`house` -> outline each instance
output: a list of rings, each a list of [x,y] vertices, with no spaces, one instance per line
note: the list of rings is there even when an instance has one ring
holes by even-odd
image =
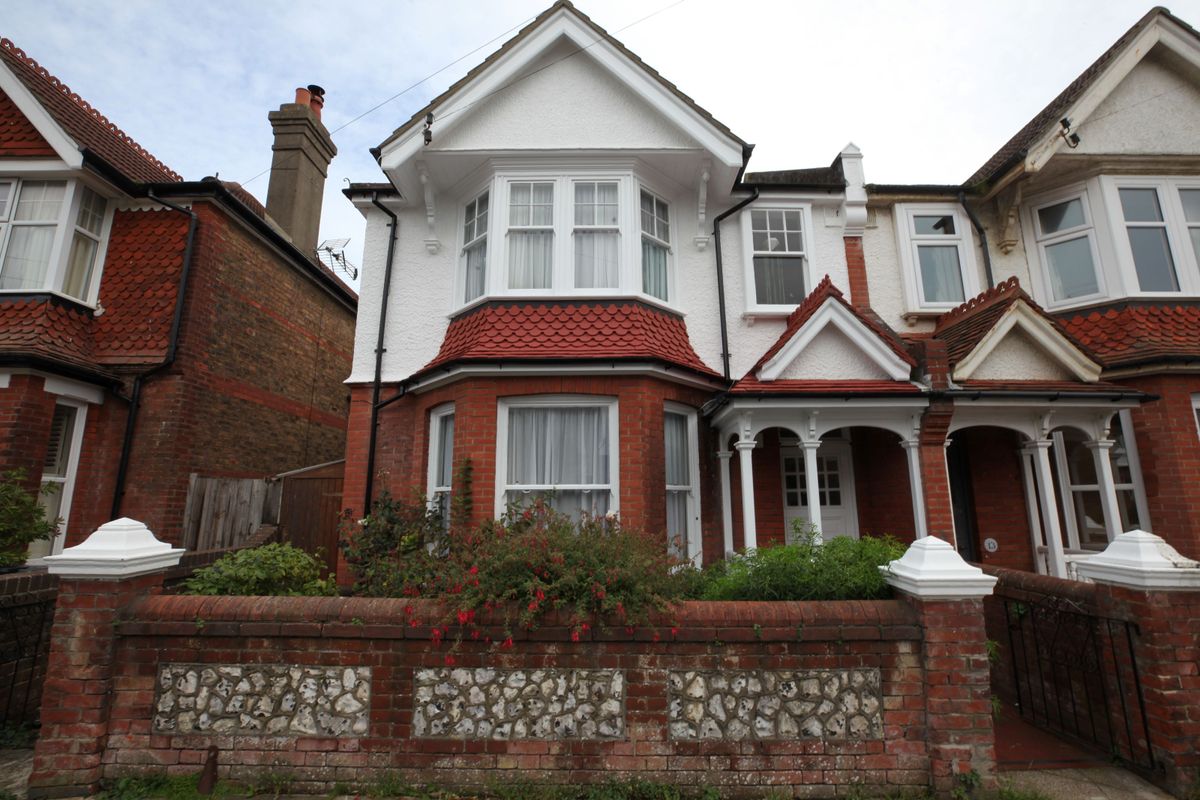
[[[385,488],[395,494],[419,489],[438,503],[454,493],[457,465],[470,462],[472,510],[477,520],[499,515],[510,502],[545,495],[567,513],[618,513],[625,522],[654,532],[697,564],[792,538],[798,521],[829,535],[942,536],[972,560],[1062,576],[1125,529],[1153,529],[1190,557],[1200,555],[1200,127],[1200,35],[1164,9],[1154,9],[962,185],[867,184],[863,153],[850,144],[827,166],[772,172],[750,169],[751,146],[567,2],[558,2],[391,134],[374,152],[387,181],[353,185],[345,192],[366,218],[367,242],[351,384],[345,500],[360,512]]]
[[[275,159],[266,210],[240,186],[215,179],[186,182],[8,40],[0,43],[0,469],[23,468],[32,489],[50,487],[43,501],[64,522],[58,540],[33,555],[75,543],[107,520],[126,515],[144,521],[161,537],[178,543],[191,474],[254,478],[339,458],[344,450],[347,376],[351,357],[356,295],[314,257],[324,171],[336,151],[319,117],[323,96],[304,90],[269,116],[275,132]]]

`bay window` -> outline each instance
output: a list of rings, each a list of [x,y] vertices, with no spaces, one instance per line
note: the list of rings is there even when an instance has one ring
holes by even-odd
[[[698,451],[696,412],[685,407],[668,404],[664,412],[664,438],[666,482],[666,529],[668,549],[678,560],[691,559],[699,566],[702,559],[699,522]]]
[[[611,399],[588,397],[536,397],[502,400],[499,405],[497,445],[497,515],[501,514],[506,506],[526,503],[541,497],[558,511],[577,518],[582,514],[601,516],[617,509],[617,402]]]
[[[87,302],[91,297],[96,269],[99,263],[107,218],[107,202],[102,196],[77,181],[12,179],[0,179],[0,290],[27,292],[56,291]]]
[[[949,204],[899,204],[895,210],[899,253],[904,269],[904,282],[908,296],[908,305],[911,311],[943,311],[957,306],[978,291],[974,262],[974,248],[965,217],[960,207]]]
[[[552,287],[554,239],[554,184],[549,182],[513,182],[509,188],[508,266],[510,289],[548,289]]]
[[[1095,238],[1085,192],[1054,201],[1035,208],[1033,216],[1036,227],[1036,239],[1046,273],[1046,279],[1051,300],[1056,303],[1094,296],[1102,292],[1098,275]]]
[[[452,403],[435,409],[430,414],[428,468],[427,494],[430,510],[439,514],[443,521],[443,525],[449,527],[454,466],[454,407]]]
[[[1123,187],[1118,189],[1120,202],[1138,287],[1142,292],[1177,292],[1180,288],[1168,235],[1167,225],[1160,200],[1158,188],[1151,187]]]
[[[468,203],[465,210],[462,258],[465,281],[464,301],[469,302],[486,293],[487,279],[487,242],[489,193],[485,191]]]
[[[1185,224],[1191,244],[1193,253],[1198,264],[1200,264],[1200,188],[1181,188],[1179,192],[1180,200],[1184,215]]]
[[[789,310],[804,300],[810,283],[808,276],[808,250],[806,246],[806,233],[811,227],[808,223],[808,211],[806,207],[752,208],[746,217],[749,223],[746,233],[750,243],[750,269],[747,282],[748,304],[751,310]]]
[[[640,193],[640,219],[642,235],[641,243],[642,291],[646,294],[665,301],[668,297],[668,256],[670,249],[670,234],[667,203],[643,189]]]
[[[61,551],[68,519],[82,443],[87,404],[61,399],[55,406],[46,447],[38,502],[44,509],[47,520],[58,520],[59,534],[53,541],[36,541],[30,544],[29,554],[30,558],[37,558]]]

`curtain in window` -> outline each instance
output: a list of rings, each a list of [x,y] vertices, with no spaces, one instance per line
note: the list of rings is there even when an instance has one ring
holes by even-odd
[[[957,303],[965,300],[958,250],[957,246],[923,245],[917,247],[919,260],[924,300],[929,303]]]
[[[511,230],[509,234],[509,286],[513,289],[543,289],[550,288],[552,284],[553,246],[553,231],[533,231]]]
[[[56,228],[48,226],[14,226],[10,229],[8,245],[3,266],[0,270],[0,289],[43,289]]]
[[[588,231],[576,230],[574,234],[575,287],[580,288],[615,288],[619,286],[619,234],[614,231]]]
[[[798,257],[783,257],[755,256],[754,260],[756,299],[759,304],[781,304],[792,305],[799,304],[805,297],[803,277],[803,259]]]
[[[98,242],[77,231],[74,236],[68,262],[68,266],[62,289],[65,294],[80,298],[85,298],[90,282],[98,246]]]
[[[668,299],[667,255],[667,247],[643,238],[642,248],[643,291],[647,294],[665,301]]]
[[[685,558],[687,554],[688,522],[688,500],[689,490],[671,487],[690,487],[688,421],[686,416],[667,412],[664,416],[664,431],[666,474],[666,507],[668,547],[671,553],[679,558]]]
[[[578,408],[568,407],[510,408],[509,420],[507,478],[509,502],[520,502],[557,486],[596,487],[554,491],[550,503],[557,509],[575,516],[581,511],[596,515],[607,513],[609,501],[609,452],[608,409],[604,407]],[[521,491],[520,486],[539,487],[539,492]]]
[[[486,239],[480,241],[469,247],[464,251],[465,267],[465,291],[464,302],[470,302],[484,293],[486,285]]]
[[[438,451],[439,455],[437,481],[438,487],[448,487],[452,485],[453,462],[453,448],[455,419],[453,415],[442,416],[439,432]]]

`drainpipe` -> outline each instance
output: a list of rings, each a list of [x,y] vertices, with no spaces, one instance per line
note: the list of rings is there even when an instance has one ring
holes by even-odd
[[[716,268],[722,353],[723,372],[726,382],[731,381],[730,353],[729,348],[724,283],[720,225],[722,221],[751,203],[759,197],[759,187],[753,187],[751,195],[726,210],[714,218],[713,225],[713,231],[716,260]]]
[[[959,190],[958,195],[958,201],[963,208],[971,223],[980,238],[987,289],[994,288],[994,280],[986,232],[976,215],[966,202],[965,192]]]
[[[187,215],[189,220],[182,265],[176,296],[176,300],[166,355],[161,363],[135,377],[131,391],[126,423],[116,476],[110,519],[119,519],[125,486],[143,385],[148,378],[169,368],[176,359],[189,274],[192,265],[195,235],[198,225],[198,217],[193,210],[175,204],[158,197],[151,190],[146,194],[149,199],[176,212]]]
[[[372,194],[371,203],[392,219],[389,226],[390,232],[386,260],[376,347],[367,456],[367,471],[365,485],[363,514],[370,513],[373,496],[374,470],[378,419],[380,402],[382,365],[386,322],[398,222],[397,216],[378,200],[378,192]],[[402,386],[399,393],[405,393]]]

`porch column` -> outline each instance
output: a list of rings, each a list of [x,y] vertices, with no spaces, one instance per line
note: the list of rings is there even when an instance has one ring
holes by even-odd
[[[920,443],[917,438],[902,440],[901,444],[905,451],[909,474],[910,490],[914,517],[915,533],[915,538],[919,539],[928,535],[921,473],[920,454]]]
[[[1046,439],[1031,441],[1029,447],[1032,453],[1042,514],[1045,525],[1045,533],[1047,552],[1047,564],[1050,574],[1056,577],[1066,578],[1067,574],[1058,512],[1049,454],[1053,441]]]
[[[730,460],[734,452],[727,450],[720,450],[717,454],[719,461],[722,510],[723,539],[724,547],[723,552],[726,557],[734,551],[733,532],[733,517],[731,489]]]
[[[1095,462],[1101,501],[1105,520],[1106,533],[1109,542],[1114,541],[1123,531],[1111,462],[1110,452],[1115,443],[1112,439],[1089,440],[1084,444],[1092,452]]]
[[[749,550],[757,548],[754,484],[752,454],[756,443],[753,437],[746,439],[739,435],[739,441],[734,445],[739,455],[739,461],[741,485],[742,490],[741,495],[744,538],[744,549]]]
[[[821,513],[817,454],[821,444],[820,440],[815,441],[802,441],[801,446],[804,450],[807,503],[809,521],[816,533],[815,539],[819,544],[822,540],[821,533]]]
[[[1046,561],[1038,555],[1039,549],[1045,544],[1038,509],[1037,493],[1035,488],[1032,461],[1032,449],[1022,447],[1019,453],[1021,463],[1028,522],[1031,536],[1035,570],[1040,574],[1047,574],[1047,568]]]

